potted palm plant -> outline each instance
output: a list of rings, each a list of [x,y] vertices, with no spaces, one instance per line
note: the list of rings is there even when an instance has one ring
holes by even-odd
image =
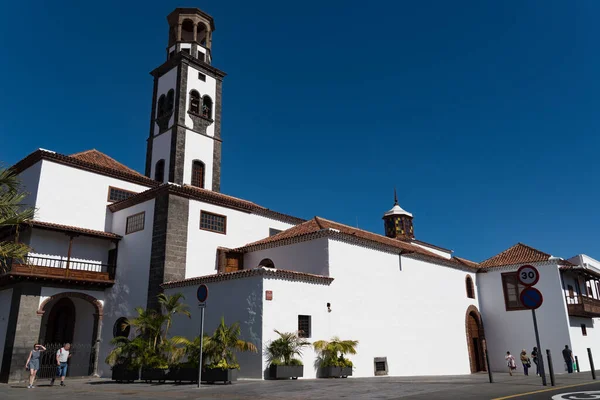
[[[352,362],[344,357],[347,354],[356,354],[356,347],[359,341],[353,340],[341,340],[337,337],[333,337],[330,341],[321,340],[313,343],[313,348],[317,351],[319,355],[316,361],[316,365],[319,369],[318,376],[323,378],[336,377],[340,377],[344,378],[352,375],[352,370],[353,366]]]
[[[227,327],[223,316],[219,325],[216,329],[212,336],[205,336],[203,343],[203,355],[202,380],[211,383],[219,381],[227,383],[237,380],[237,371],[239,367],[234,351],[246,351],[257,352],[256,346],[252,343],[240,339],[241,329],[239,323],[235,323]]]
[[[280,337],[269,343],[266,349],[266,353],[269,364],[269,378],[274,379],[296,379],[303,376],[303,364],[301,360],[294,357],[302,355],[302,348],[311,344],[298,336],[297,332],[289,333],[282,333],[276,330],[275,331]]]

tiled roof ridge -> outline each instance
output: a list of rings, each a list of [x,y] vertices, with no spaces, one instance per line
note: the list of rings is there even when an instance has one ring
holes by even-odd
[[[320,283],[328,284],[332,282],[335,278],[322,275],[319,275],[296,271],[270,268],[264,267],[258,267],[254,268],[224,273],[220,273],[167,282],[160,285],[164,288],[172,288],[196,285],[196,284],[201,283],[216,282],[234,279],[238,279],[255,276],[266,276],[286,279]]]
[[[136,172],[131,172],[127,170],[122,170],[100,165],[75,157],[57,153],[52,151],[42,149],[38,149],[16,163],[10,168],[18,173],[20,173],[33,165],[39,161],[44,159],[87,171],[92,172],[143,185],[149,187],[154,187],[159,185],[159,183],[147,177]]]
[[[125,171],[145,177],[144,175],[118,161],[114,158],[94,148],[70,155],[67,157],[71,157],[81,159],[80,156],[91,154],[108,159],[118,167],[118,169],[122,169]],[[83,159],[81,160],[93,163],[95,162],[91,160]],[[107,165],[103,167],[117,169]]]
[[[493,256],[479,263],[480,266],[484,268],[494,267],[498,266],[518,264],[526,262],[536,262],[547,261],[551,259],[552,255],[525,244],[521,242],[517,242],[516,244]]]
[[[526,247],[531,250],[536,252],[541,253],[549,258],[553,256],[552,255],[548,253],[547,253],[528,245],[521,242],[518,242],[517,245],[520,245]]]

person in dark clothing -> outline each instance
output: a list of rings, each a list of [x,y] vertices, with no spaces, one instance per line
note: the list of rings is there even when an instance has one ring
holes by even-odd
[[[573,373],[573,366],[574,360],[572,352],[568,345],[565,345],[565,347],[562,352],[563,356],[563,358],[567,366],[567,370],[569,374]]]
[[[539,376],[539,372],[538,357],[538,352],[537,347],[534,347],[531,353],[531,357],[536,366],[536,375]]]

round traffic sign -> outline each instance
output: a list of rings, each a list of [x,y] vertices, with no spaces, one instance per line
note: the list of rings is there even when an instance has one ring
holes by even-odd
[[[543,301],[543,297],[540,291],[532,287],[528,287],[523,290],[520,296],[521,303],[525,308],[532,309],[537,309],[542,305]]]
[[[539,280],[539,274],[538,270],[534,267],[530,265],[524,265],[519,268],[517,272],[517,276],[520,283],[525,286],[532,286],[536,284]]]
[[[198,287],[197,292],[197,298],[199,302],[203,303],[207,300],[208,296],[208,287],[204,284],[202,284]]]

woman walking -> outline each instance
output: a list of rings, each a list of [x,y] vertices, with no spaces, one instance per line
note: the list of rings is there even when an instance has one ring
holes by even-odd
[[[524,370],[524,375],[527,376],[528,376],[528,371],[531,366],[531,362],[529,356],[528,358],[526,349],[523,349],[520,355],[520,359],[522,363]]]
[[[516,369],[516,364],[514,356],[513,357],[509,351],[507,351],[505,358],[509,371],[510,376],[512,376],[512,371]]]
[[[29,382],[28,389],[36,387],[33,384],[36,378],[36,374],[40,367],[40,361],[41,351],[45,351],[47,349],[40,344],[35,343],[32,350],[30,351],[29,356],[27,360],[25,368],[30,371]]]
[[[536,365],[536,375],[539,376],[539,372],[538,357],[538,352],[537,347],[534,347],[531,353],[531,356],[535,365]]]

